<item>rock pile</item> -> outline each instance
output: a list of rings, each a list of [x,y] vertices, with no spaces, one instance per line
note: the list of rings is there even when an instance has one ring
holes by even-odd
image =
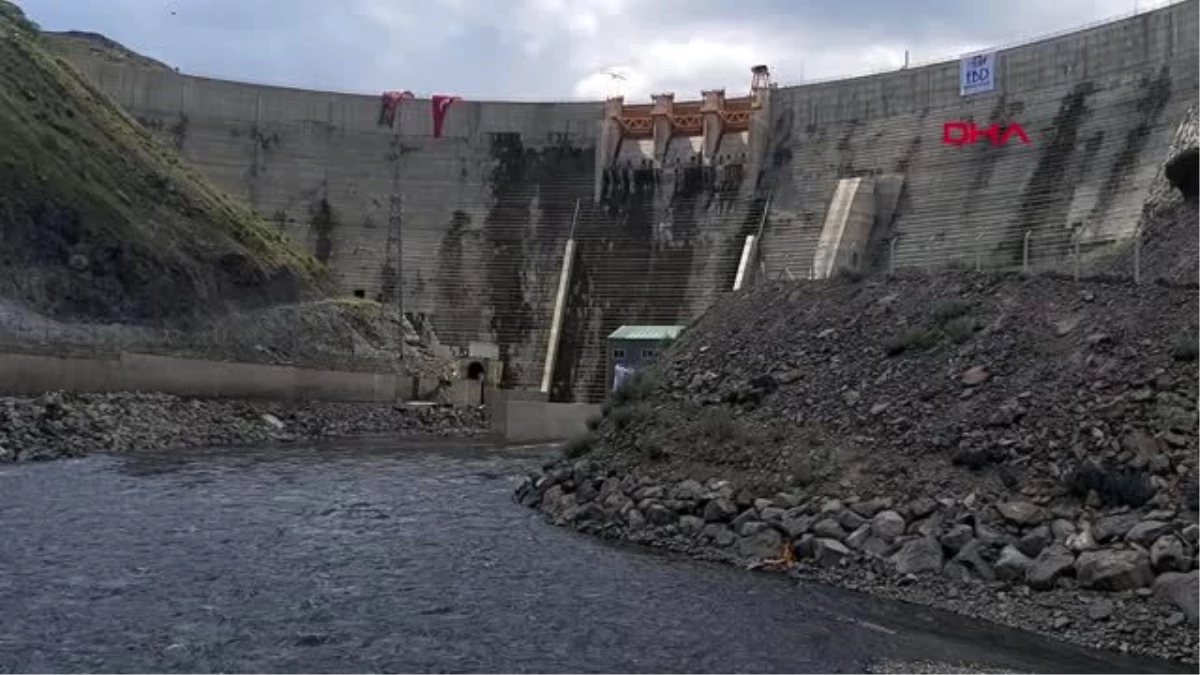
[[[516,497],[560,525],[746,564],[772,564],[870,592],[935,605],[1088,644],[1178,659],[1196,661],[1197,582],[1195,290],[1064,283],[1047,279],[965,277],[766,287],[723,303],[677,341],[654,374],[608,408],[592,435],[590,456],[556,463],[522,485]]]
[[[308,402],[292,404],[252,401],[186,399],[163,394],[67,394],[55,392],[34,398],[0,398],[0,461],[34,461],[81,456],[93,451],[127,451],[231,445],[247,445],[335,437],[406,432],[446,435],[478,435],[486,433],[487,423],[481,410],[433,406],[414,407],[373,404]]]

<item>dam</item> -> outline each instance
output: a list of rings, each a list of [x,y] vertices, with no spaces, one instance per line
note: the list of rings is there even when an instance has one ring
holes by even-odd
[[[1179,125],[1198,102],[1198,0],[1186,0],[1155,11],[993,52],[994,86],[984,93],[964,94],[959,60],[802,86],[776,86],[767,68],[748,69],[746,90],[663,93],[646,102],[511,103],[442,98],[397,98],[393,120],[382,119],[380,95],[307,91],[193,77],[151,64],[119,62],[80,45],[65,55],[87,80],[178,149],[195,168],[253,207],[334,270],[341,292],[400,304],[406,313],[431,320],[442,342],[465,353],[486,350],[503,363],[502,386],[545,389],[554,401],[594,401],[606,391],[605,337],[622,324],[686,325],[720,297],[754,278],[820,278],[848,268],[864,270],[961,264],[993,269],[1062,261],[1080,241],[1102,245],[1130,238]],[[948,142],[949,129],[987,129],[994,123],[1003,131],[1004,143],[982,136],[974,143]],[[1005,132],[1016,124],[1025,138]]]

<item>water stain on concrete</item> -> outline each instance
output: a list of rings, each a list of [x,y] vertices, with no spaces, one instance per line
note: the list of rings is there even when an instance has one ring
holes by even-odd
[[[1064,182],[1078,143],[1080,129],[1091,113],[1089,98],[1098,90],[1092,81],[1082,81],[1061,99],[1059,109],[1051,122],[1045,139],[1039,144],[1038,157],[1034,170],[1021,194],[1017,216],[1003,238],[1012,241],[1021,239],[1026,231],[1033,230],[1035,241],[1041,234],[1059,230],[1064,226],[1072,195]],[[996,261],[1015,265],[1021,263],[1021,248],[1015,246],[1007,255],[1008,259]]]

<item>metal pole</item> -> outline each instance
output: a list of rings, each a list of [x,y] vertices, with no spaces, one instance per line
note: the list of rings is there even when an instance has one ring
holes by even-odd
[[[581,206],[581,200],[577,198],[569,232],[569,239],[573,240]]]
[[[889,264],[888,271],[889,275],[895,275],[896,257],[896,251],[899,235],[896,236],[892,237],[889,246]]]
[[[1023,239],[1022,264],[1022,269],[1023,273],[1028,274],[1029,270],[1030,239],[1033,231],[1031,230],[1025,232]]]

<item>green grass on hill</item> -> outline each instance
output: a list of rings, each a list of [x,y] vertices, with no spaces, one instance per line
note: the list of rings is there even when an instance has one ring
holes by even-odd
[[[289,243],[278,231],[185,166],[179,156],[92,87],[65,62],[49,54],[36,27],[11,3],[0,0],[0,245],[0,294],[54,313],[154,317],[185,313],[229,302],[250,302],[289,298],[328,283],[324,266]]]

